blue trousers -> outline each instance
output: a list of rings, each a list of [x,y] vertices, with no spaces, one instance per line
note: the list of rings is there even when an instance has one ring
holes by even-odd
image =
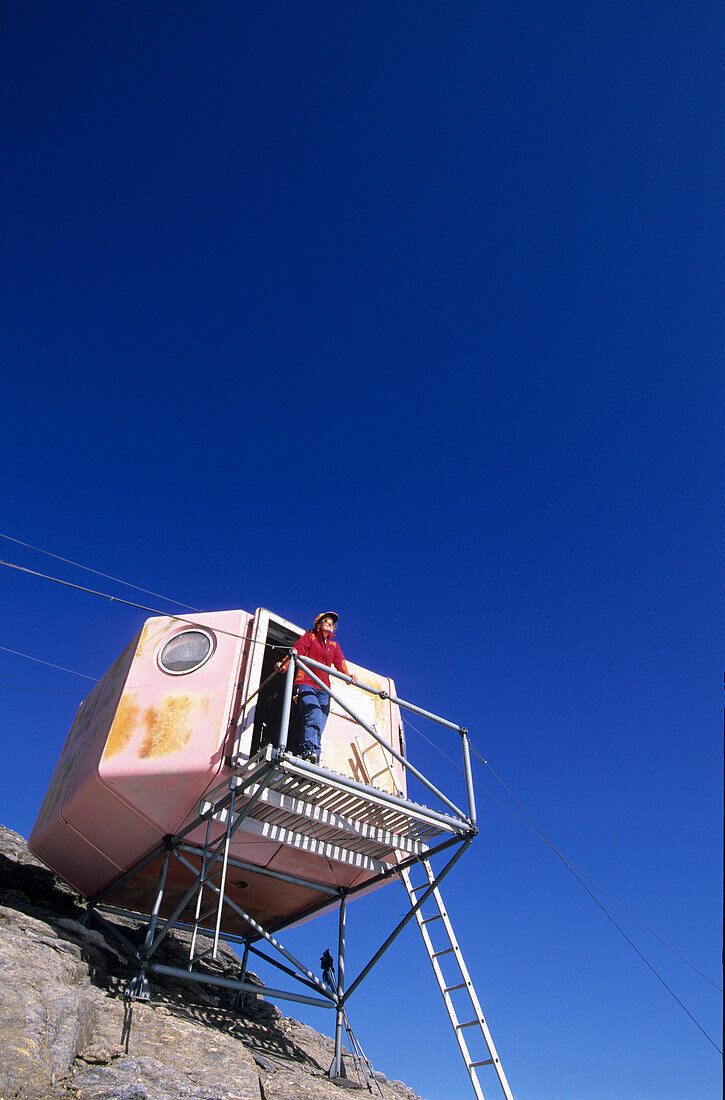
[[[329,713],[330,705],[330,696],[326,691],[307,685],[302,685],[297,692],[297,703],[302,720],[301,745],[301,753],[313,753],[318,763],[320,758],[322,736]]]

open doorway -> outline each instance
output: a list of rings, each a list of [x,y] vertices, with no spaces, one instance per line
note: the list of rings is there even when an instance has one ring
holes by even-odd
[[[250,755],[254,755],[264,745],[278,742],[282,712],[285,676],[277,673],[260,691],[255,710]],[[266,643],[264,650],[260,679],[261,684],[274,672],[276,664],[301,636],[302,632],[269,616],[266,636],[260,636],[258,640]],[[295,751],[298,739],[297,719],[297,708],[292,706],[287,742],[289,749]]]

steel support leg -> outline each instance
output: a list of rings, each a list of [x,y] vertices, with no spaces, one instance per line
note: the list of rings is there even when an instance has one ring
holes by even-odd
[[[345,1020],[343,1003],[344,995],[345,955],[346,903],[346,899],[344,895],[340,899],[339,922],[337,983],[337,1002],[334,1058],[329,1071],[329,1077],[334,1078],[342,1078],[346,1077],[342,1051],[342,1040]]]
[[[161,871],[159,877],[154,904],[149,918],[149,922],[141,955],[141,966],[139,974],[128,985],[125,992],[126,998],[135,998],[147,1001],[150,997],[146,975],[146,967],[154,935],[163,896],[170,855],[168,847],[164,854]]]

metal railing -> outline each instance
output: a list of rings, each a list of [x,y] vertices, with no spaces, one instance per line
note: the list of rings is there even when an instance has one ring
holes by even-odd
[[[476,826],[476,806],[471,767],[469,737],[467,728],[454,723],[374,686],[353,680],[351,676],[310,658],[301,656],[291,649],[289,664],[286,671],[281,721],[277,747],[282,751],[286,751],[295,673],[301,665],[317,687],[327,692],[343,711],[347,714],[373,738],[404,768],[458,817],[472,826]],[[468,814],[464,812],[432,783],[404,756],[393,748],[380,734],[347,704],[344,700],[314,673],[315,668],[360,690],[390,701],[400,707],[458,733],[461,737],[463,761],[468,807]]]

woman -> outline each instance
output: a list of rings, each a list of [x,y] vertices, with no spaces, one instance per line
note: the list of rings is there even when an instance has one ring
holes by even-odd
[[[312,680],[307,670],[302,666],[298,666],[295,680],[293,697],[297,704],[302,721],[301,745],[299,754],[303,759],[318,764],[320,759],[322,736],[329,713],[331,695]],[[295,653],[334,668],[351,677],[351,682],[356,683],[358,678],[349,670],[340,647],[333,637],[339,617],[336,612],[323,612],[316,617],[312,629],[304,634],[293,647]],[[329,688],[329,676],[325,671],[314,669],[315,675]],[[284,672],[288,666],[289,657],[277,663],[277,671]]]

